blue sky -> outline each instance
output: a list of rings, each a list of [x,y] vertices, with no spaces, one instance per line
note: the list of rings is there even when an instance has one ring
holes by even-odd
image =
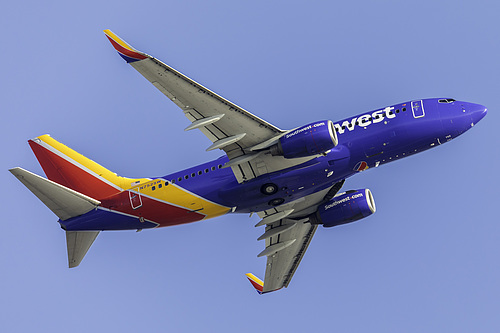
[[[499,6],[497,1],[423,1],[409,3],[404,1],[302,2],[286,1],[162,1],[8,2],[0,13],[2,45],[1,62],[2,143],[1,178],[5,188],[0,192],[4,210],[0,243],[1,286],[0,325],[5,332],[48,331],[56,332],[145,331],[152,332],[233,331],[398,332],[497,332],[500,325],[500,268],[498,262],[500,229],[497,213],[499,177],[494,166],[500,162],[496,127],[499,122]],[[216,158],[221,152],[204,152],[210,142],[200,133],[182,131],[189,124],[182,112],[120,58],[101,32],[109,28],[141,51],[153,55],[230,100],[284,130],[324,118],[337,120],[399,102],[430,97],[450,97],[486,105],[490,111],[485,119],[463,136],[439,148],[355,176],[347,181],[345,189],[371,188],[377,205],[377,213],[361,222],[332,229],[319,229],[288,289],[259,297],[244,278],[247,271],[263,277],[265,258],[256,258],[264,244],[255,240],[263,231],[253,227],[258,217],[229,215],[209,221],[151,231],[101,233],[79,268],[68,270],[64,234],[56,222],[57,218],[6,170],[18,166],[43,174],[26,141],[45,132],[117,173],[128,177],[159,176]]]

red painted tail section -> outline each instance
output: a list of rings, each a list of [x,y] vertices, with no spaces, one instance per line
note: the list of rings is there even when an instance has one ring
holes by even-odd
[[[100,200],[120,192],[118,189],[104,182],[88,172],[71,163],[33,141],[31,139],[29,143],[39,162],[48,178],[53,181],[98,200]]]
[[[43,135],[28,142],[48,178],[53,181],[93,198],[99,200],[112,196],[132,187],[134,185],[147,181],[147,179],[131,179],[118,176],[112,172],[64,145],[47,135]]]

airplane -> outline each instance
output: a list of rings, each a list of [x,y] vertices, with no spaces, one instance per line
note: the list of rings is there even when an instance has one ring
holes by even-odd
[[[257,256],[267,258],[264,280],[248,272],[247,277],[260,295],[288,287],[319,225],[329,228],[360,220],[373,214],[376,210],[373,194],[368,188],[341,192],[346,179],[360,172],[437,147],[461,135],[479,122],[487,114],[487,108],[481,105],[448,98],[432,98],[409,101],[380,108],[338,121],[320,120],[289,130],[282,130],[229,101],[157,59],[135,49],[109,30],[104,30],[105,35],[122,58],[179,107],[191,123],[184,130],[200,130],[211,142],[206,151],[220,149],[226,154],[218,159],[157,178],[126,178],[116,174],[47,135],[40,136],[28,141],[47,178],[17,167],[9,170],[59,218],[58,222],[66,234],[69,268],[78,266],[100,232],[108,230],[144,230],[206,220],[226,214],[256,214],[261,218],[256,227],[266,227],[259,240],[264,240],[264,250]]]

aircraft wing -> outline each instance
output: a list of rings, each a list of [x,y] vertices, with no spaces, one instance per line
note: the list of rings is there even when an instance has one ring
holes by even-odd
[[[280,228],[287,228],[293,225],[290,230],[270,238],[266,240],[266,248],[259,256],[267,255],[267,262],[263,288],[262,293],[274,291],[288,286],[309,245],[318,226],[305,222],[296,222],[292,220],[284,219],[267,228],[267,232]]]
[[[259,152],[277,142],[280,136],[285,132],[222,97],[150,55],[136,50],[109,30],[104,30],[105,34],[114,47],[125,60],[182,110],[191,123],[185,130],[200,129],[213,142],[206,150],[223,149],[231,161],[225,167],[231,167],[239,182],[251,179],[267,173],[279,170],[305,162],[314,157],[289,159]]]
[[[260,240],[265,240],[266,247],[257,257],[267,256],[266,270],[263,285],[259,285],[260,281],[253,276],[247,276],[259,293],[265,293],[277,290],[288,286],[309,245],[318,226],[308,222],[308,216],[316,212],[317,208],[320,203],[330,199],[338,192],[345,181],[340,181],[330,188],[310,195],[289,204],[281,206],[259,213],[259,215],[262,219],[256,226],[266,225],[265,233],[257,239]]]

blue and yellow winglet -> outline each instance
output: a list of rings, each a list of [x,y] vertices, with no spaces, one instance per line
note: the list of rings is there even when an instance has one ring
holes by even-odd
[[[248,279],[252,285],[256,290],[259,294],[263,294],[263,285],[264,285],[263,281],[251,273],[247,273],[246,275]]]
[[[109,40],[113,46],[117,51],[122,58],[128,63],[143,60],[149,57],[148,55],[142,52],[138,51],[128,44],[122,39],[120,38],[110,30],[106,29],[104,32]]]

